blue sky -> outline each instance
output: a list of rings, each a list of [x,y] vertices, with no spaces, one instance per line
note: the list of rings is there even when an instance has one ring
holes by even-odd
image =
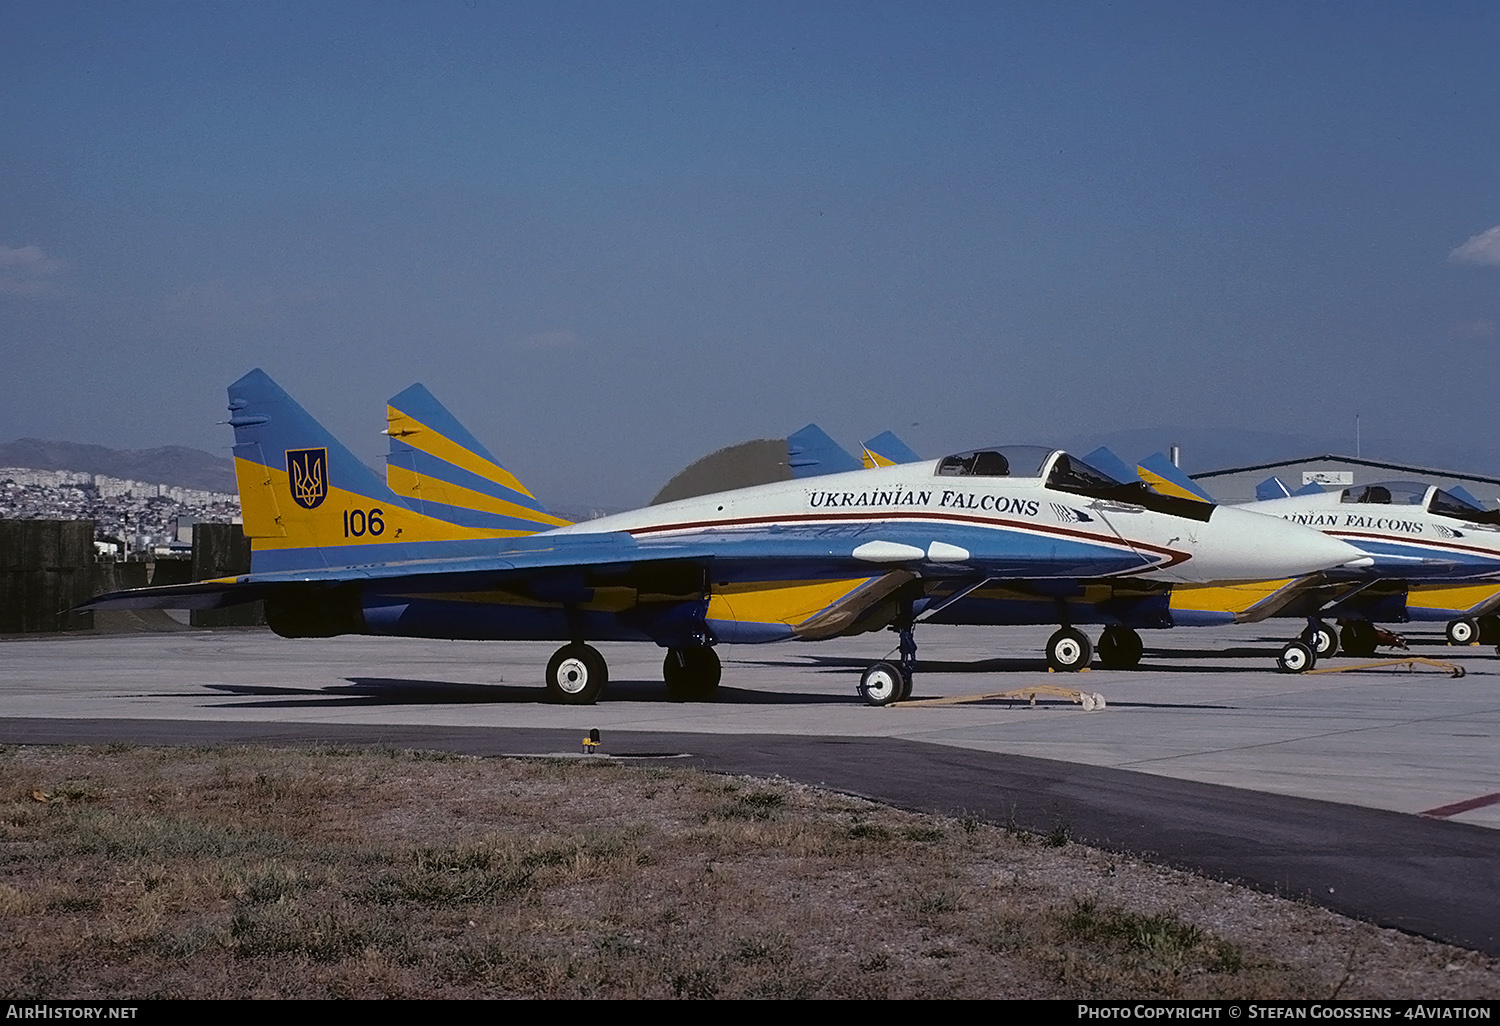
[[[634,505],[690,460],[745,438],[782,436],[814,419],[847,444],[892,426],[924,453],[1173,424],[1344,437],[1359,413],[1365,438],[1410,436],[1454,446],[1491,435],[1500,362],[1500,230],[1500,96],[1500,7],[1492,3],[502,4],[464,1],[403,4],[7,4],[0,12],[0,340],[5,368],[0,438],[31,435],[135,448],[178,443],[227,452],[223,385],[260,365],[370,461],[382,453],[383,400],[419,380],[544,499]]]

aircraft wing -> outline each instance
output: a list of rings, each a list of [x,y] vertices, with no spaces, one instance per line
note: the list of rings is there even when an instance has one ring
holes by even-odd
[[[393,560],[345,566],[252,573],[235,577],[189,584],[142,588],[102,595],[80,606],[80,610],[103,610],[165,608],[209,609],[259,600],[288,586],[353,582],[390,582],[405,591],[482,590],[505,578],[544,576],[550,571],[586,569],[603,575],[644,562],[706,562],[714,553],[702,545],[662,543],[641,546],[629,533],[594,534],[551,537],[552,544],[534,544],[503,549],[488,555],[457,555],[440,558]]]

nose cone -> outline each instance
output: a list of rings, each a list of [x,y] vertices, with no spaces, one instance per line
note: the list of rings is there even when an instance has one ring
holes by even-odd
[[[1198,583],[1284,579],[1317,572],[1368,559],[1367,554],[1353,546],[1315,530],[1279,518],[1229,507],[1215,508],[1211,519],[1198,534],[1198,544],[1193,547],[1193,558],[1175,569],[1181,578]]]

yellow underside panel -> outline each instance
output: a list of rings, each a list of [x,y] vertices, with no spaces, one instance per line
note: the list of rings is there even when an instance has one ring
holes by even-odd
[[[529,497],[534,497],[515,477],[503,468],[471,451],[405,413],[388,406],[388,433],[406,443],[431,455]]]
[[[1421,609],[1450,611],[1463,615],[1476,615],[1489,611],[1500,597],[1500,586],[1493,584],[1476,585],[1419,585],[1408,588],[1407,609]]]
[[[461,540],[525,536],[531,531],[468,528],[452,524],[355,493],[331,487],[322,501],[312,510],[299,506],[292,498],[286,471],[237,458],[236,469],[241,491],[241,506],[245,532],[258,551],[402,542]]]
[[[708,619],[757,623],[780,623],[793,627],[813,617],[871,580],[867,577],[833,581],[758,582],[730,585],[716,589],[708,602]]]
[[[399,495],[417,497],[425,501],[527,520],[536,523],[539,531],[547,527],[568,526],[570,521],[403,468],[388,463],[387,470],[387,485]]]
[[[1177,584],[1173,586],[1169,598],[1169,609],[1181,611],[1223,612],[1240,615],[1248,613],[1261,603],[1275,599],[1282,590],[1295,583],[1294,578],[1273,581],[1253,582],[1226,586]]]

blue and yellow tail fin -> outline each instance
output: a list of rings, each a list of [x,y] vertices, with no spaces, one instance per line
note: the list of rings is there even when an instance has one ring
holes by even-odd
[[[570,523],[548,513],[526,487],[497,460],[424,386],[416,383],[387,401],[389,448],[385,482],[416,511],[457,525],[525,535]]]
[[[1140,478],[1151,488],[1161,494],[1210,503],[1214,501],[1206,491],[1178,468],[1164,454],[1157,452],[1140,461],[1136,468]]]
[[[523,533],[472,529],[427,516],[417,512],[259,368],[228,386],[230,422],[235,432],[234,456],[245,535],[251,540],[253,572],[344,566],[379,559],[415,558],[407,546],[417,542],[458,541]]]
[[[886,431],[875,437],[862,443],[862,463],[865,469],[909,463],[920,462],[922,458],[905,444],[900,438],[890,431]]]
[[[841,447],[816,424],[810,424],[787,437],[788,465],[795,479],[857,470],[861,469],[861,463]]]
[[[1140,480],[1138,469],[1133,469],[1108,447],[1100,446],[1081,458],[1084,463],[1111,476],[1119,482],[1129,484]]]

